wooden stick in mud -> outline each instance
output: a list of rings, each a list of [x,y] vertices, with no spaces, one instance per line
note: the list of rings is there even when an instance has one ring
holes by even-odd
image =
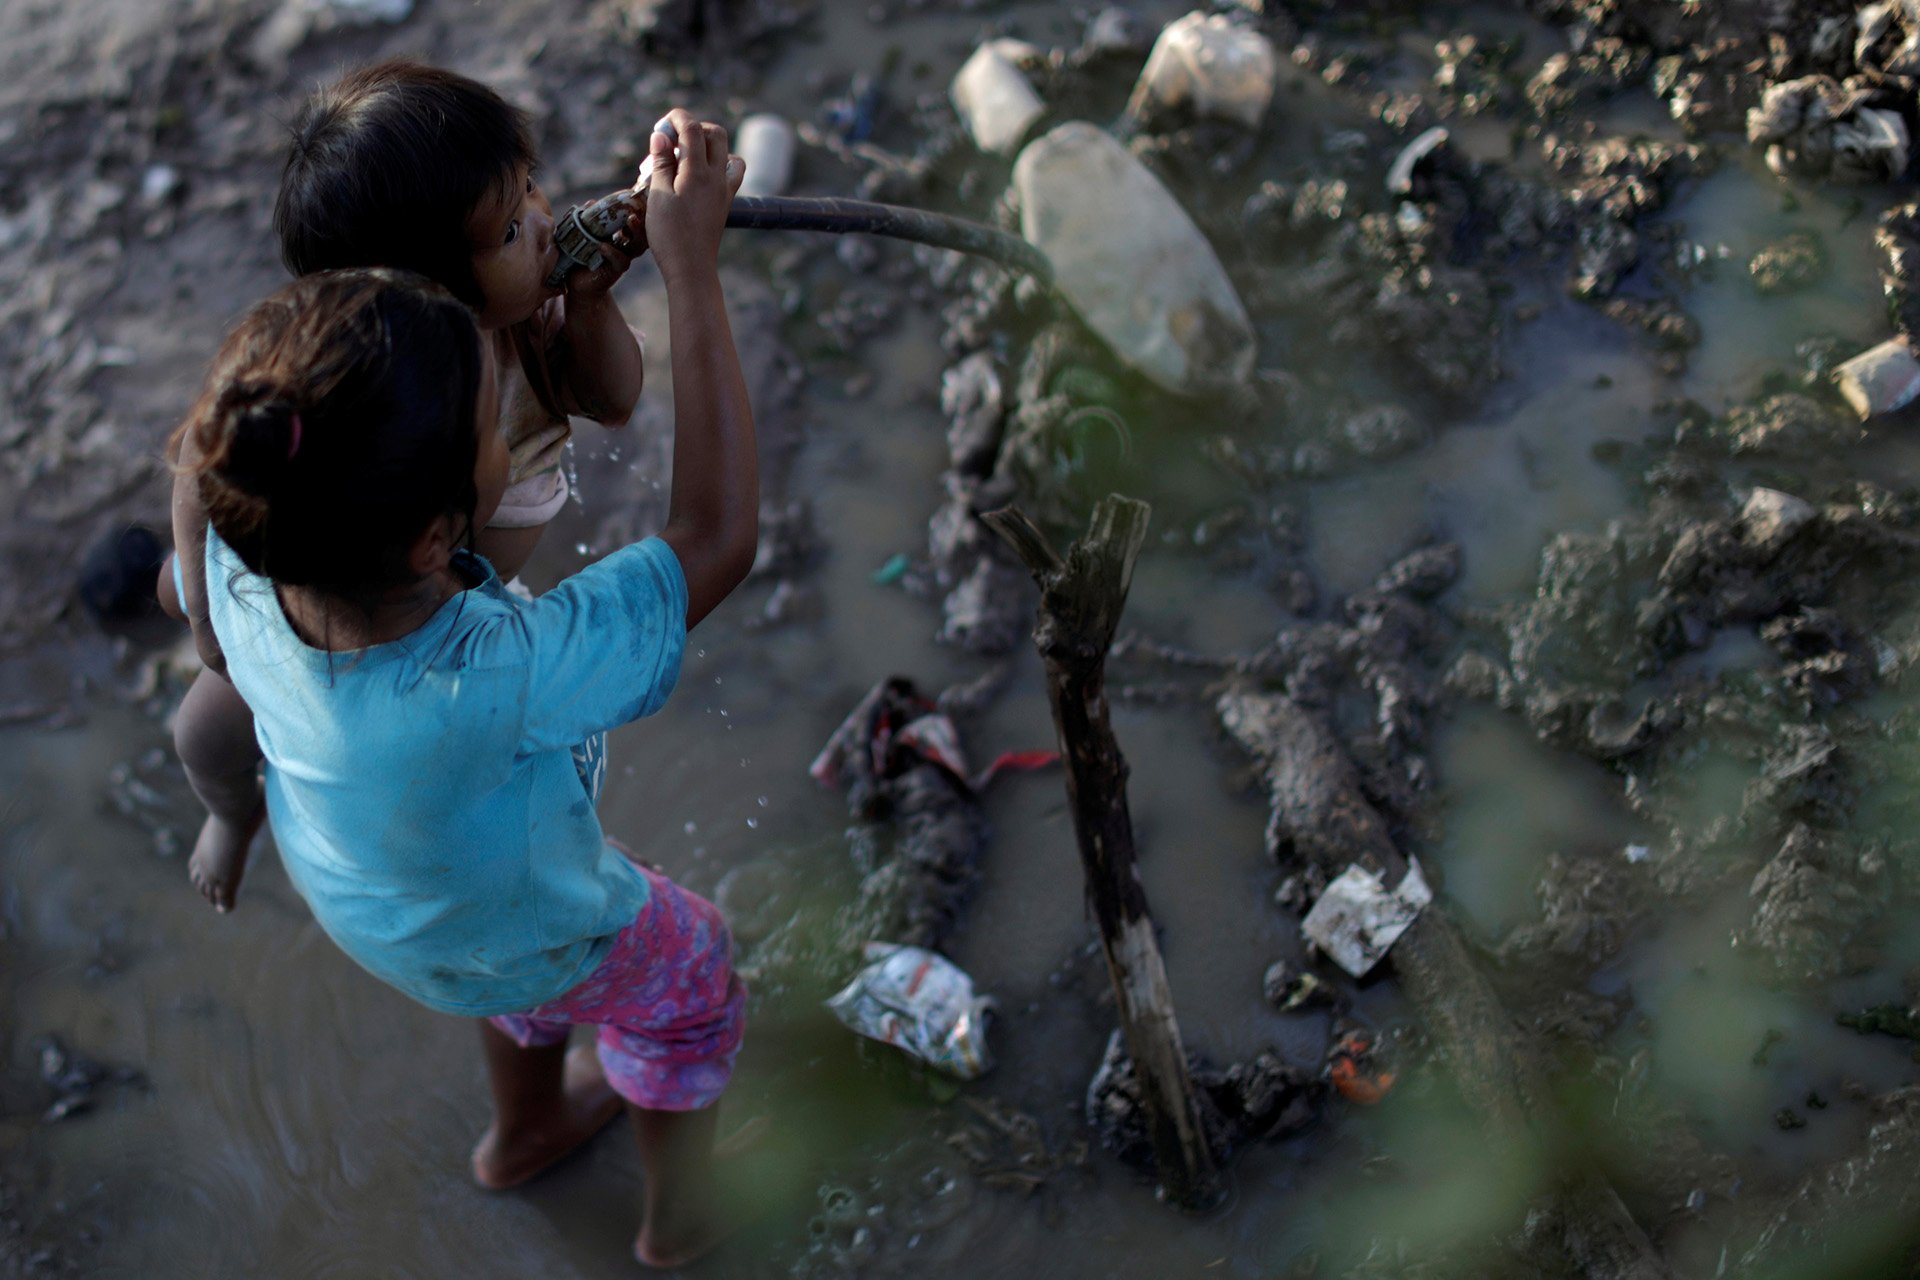
[[[1126,788],[1128,767],[1112,731],[1104,688],[1104,662],[1127,597],[1134,564],[1145,536],[1150,508],[1144,503],[1111,494],[1099,504],[1087,535],[1073,544],[1063,561],[1043,533],[1024,513],[1010,507],[984,515],[982,519],[1014,549],[1036,578],[1042,594],[1034,640],[1044,660],[1060,751],[1067,762],[1067,788],[1090,901],[1096,917],[1125,1042],[1140,1082],[1163,1194],[1174,1204],[1194,1211],[1215,1206],[1224,1194],[1222,1178],[1201,1126],[1164,966],[1144,890],[1138,876]]]

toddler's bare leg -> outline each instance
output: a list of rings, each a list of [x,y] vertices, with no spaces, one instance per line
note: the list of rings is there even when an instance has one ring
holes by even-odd
[[[245,869],[249,847],[266,814],[258,770],[261,754],[256,740],[251,710],[226,678],[205,670],[194,681],[175,716],[175,745],[189,783],[209,812],[189,861],[190,880],[220,912],[231,910]]]
[[[480,1186],[501,1191],[530,1180],[582,1145],[621,1112],[622,1100],[608,1085],[591,1042],[569,1051],[565,1044],[524,1048],[492,1023],[481,1020],[480,1031],[495,1108],[494,1120],[472,1153],[472,1174]]]

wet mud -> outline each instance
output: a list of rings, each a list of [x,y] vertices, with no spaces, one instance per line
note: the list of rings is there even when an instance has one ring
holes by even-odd
[[[646,3],[365,6],[297,0],[109,0],[83,14],[0,0],[0,1070],[0,1275],[623,1274],[639,1163],[614,1135],[521,1196],[486,1198],[460,1175],[486,1101],[469,1029],[405,1005],[334,953],[269,856],[257,859],[234,917],[215,919],[186,884],[182,852],[197,819],[164,728],[197,663],[137,589],[153,549],[127,526],[165,527],[161,449],[227,319],[280,280],[266,224],[286,113],[304,85],[378,53],[419,51],[490,81],[534,115],[548,190],[574,200],[620,184],[661,107],[781,111],[798,126],[795,190],[917,203],[1019,228],[1012,157],[977,147],[946,89],[989,38],[1043,104],[1026,136],[1091,120],[1176,196],[1243,303],[1256,341],[1247,377],[1174,395],[1057,298],[990,265],[889,242],[736,232],[726,245],[727,286],[761,429],[766,501],[754,578],[698,636],[669,710],[616,736],[606,825],[728,911],[754,991],[753,1030],[729,1113],[773,1117],[753,1225],[707,1269],[717,1275],[1188,1274],[1363,1276],[1899,1276],[1917,1265],[1914,1089],[1920,757],[1920,488],[1913,408],[1860,409],[1833,381],[1848,357],[1915,332],[1913,130],[1920,125],[1920,24],[1903,4],[1681,5],[1602,0],[1449,7],[1265,3],[1218,7],[1273,51],[1272,103],[1250,113],[1135,88],[1177,5]],[[912,725],[934,716],[973,762],[1052,745],[1027,573],[978,518],[1012,502],[1066,545],[1110,490],[1152,502],[1153,525],[1108,672],[1147,888],[1215,1150],[1234,1161],[1229,1206],[1195,1219],[1154,1204],[1138,1091],[1118,1044],[1057,770],[981,777]],[[997,998],[994,1073],[964,1086],[849,1035],[818,1006],[874,939],[941,947]],[[536,589],[660,523],[672,424],[664,298],[645,266],[619,296],[648,339],[649,391],[627,429],[576,435],[576,493],[527,574]],[[1439,894],[1370,974],[1356,978],[1302,942],[1300,920],[1351,864],[1396,883],[1414,858]],[[1231,363],[1217,315],[1186,346]]]

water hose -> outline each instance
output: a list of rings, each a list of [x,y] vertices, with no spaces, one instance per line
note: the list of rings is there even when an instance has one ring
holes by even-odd
[[[832,197],[734,197],[725,226],[766,230],[800,230],[838,234],[861,233],[914,242],[992,259],[1050,286],[1053,278],[1052,264],[1042,252],[1018,236],[984,224],[955,216],[875,202]],[[575,269],[596,269],[604,259],[601,249],[623,225],[628,214],[643,210],[652,159],[648,156],[633,187],[571,208],[557,221],[554,236],[560,258],[547,280],[548,287],[558,288]],[[655,129],[673,136],[666,120]]]
[[[969,219],[883,203],[832,197],[734,197],[726,219],[727,228],[812,231],[833,234],[861,233],[914,242],[992,259],[1050,286],[1053,276],[1051,263],[1038,248],[1007,232]],[[598,268],[603,257],[599,248],[623,222],[625,213],[644,206],[644,193],[624,191],[567,211],[556,225],[555,240],[561,256],[547,284],[558,288],[573,270]]]

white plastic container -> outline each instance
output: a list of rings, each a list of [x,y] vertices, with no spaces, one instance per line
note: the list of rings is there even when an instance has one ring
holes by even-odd
[[[1032,48],[1013,40],[996,40],[980,46],[955,76],[949,93],[954,107],[977,144],[983,151],[1009,155],[1017,151],[1035,122],[1045,113],[1044,103],[1017,65]]]
[[[1160,34],[1137,83],[1127,111],[1136,119],[1146,119],[1158,108],[1189,106],[1199,116],[1237,120],[1251,128],[1259,124],[1273,98],[1278,69],[1274,48],[1265,35],[1232,21],[1227,15],[1207,15],[1196,12],[1170,23]]]

